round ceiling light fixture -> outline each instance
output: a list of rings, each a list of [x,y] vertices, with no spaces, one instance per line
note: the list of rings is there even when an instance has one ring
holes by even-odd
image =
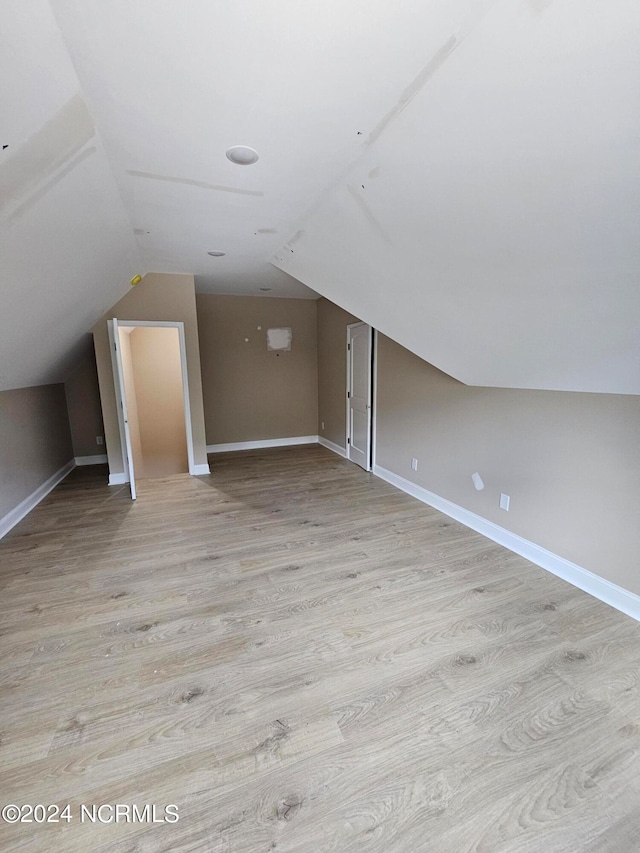
[[[221,257],[225,256],[226,253],[223,251],[216,250],[214,251],[208,251],[207,254],[212,257]]]
[[[248,146],[236,145],[226,150],[226,157],[232,162],[239,165],[250,165],[255,163],[260,158],[256,150]]]

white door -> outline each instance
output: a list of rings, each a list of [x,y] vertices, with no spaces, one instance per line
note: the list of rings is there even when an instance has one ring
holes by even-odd
[[[365,469],[370,471],[371,449],[372,355],[372,328],[364,322],[347,326],[347,362],[348,366],[347,377],[347,457]]]
[[[129,480],[132,500],[136,500],[136,491],[132,447],[128,416],[122,359],[118,326],[118,320],[114,318],[111,322],[112,326],[112,340],[114,356],[114,379],[117,407],[121,415],[120,426],[124,433],[124,440],[123,444],[125,473]]]

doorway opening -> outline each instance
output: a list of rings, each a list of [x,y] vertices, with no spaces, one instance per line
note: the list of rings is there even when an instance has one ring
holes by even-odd
[[[346,438],[347,458],[366,470],[371,472],[373,463],[373,408],[373,387],[374,337],[372,327],[361,322],[347,325],[347,433]]]
[[[177,474],[193,473],[194,466],[183,324],[178,322],[124,321],[115,319],[110,323],[114,360],[114,372],[125,473],[130,484],[132,500],[136,498],[136,479],[155,479]]]

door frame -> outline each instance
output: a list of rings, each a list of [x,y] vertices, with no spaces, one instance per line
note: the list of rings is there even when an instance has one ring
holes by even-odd
[[[128,408],[130,402],[127,397],[122,358],[122,341],[119,334],[118,318],[112,318],[108,323],[113,346],[114,386],[119,419],[119,424],[123,431],[121,435],[121,445],[123,454],[124,480],[130,484],[131,499],[135,502],[137,495],[135,477],[135,473]]]
[[[371,426],[371,468],[372,472],[376,468],[377,448],[377,405],[378,383],[378,347],[379,341],[377,329],[372,328],[372,393]]]
[[[196,475],[194,459],[194,448],[190,407],[190,402],[186,354],[186,341],[184,329],[184,322],[178,321],[132,320],[122,320],[115,318],[119,327],[144,327],[177,328],[179,337],[179,341],[183,394],[183,406],[184,412],[189,475]],[[121,445],[124,441],[124,424],[120,407],[118,406]],[[114,352],[112,346],[112,357]],[[123,454],[123,462],[125,458]]]
[[[116,353],[116,347],[113,323],[113,319],[109,318],[107,323],[114,387],[114,392],[116,399],[116,407],[118,420],[119,434],[122,458],[123,474],[112,475],[110,472],[109,485],[122,483],[125,484],[130,482],[129,467],[125,434],[124,415],[123,413],[122,402],[118,395],[122,395],[125,391],[120,387],[119,371]],[[115,477],[119,478],[117,480],[113,479]]]
[[[350,372],[350,363],[351,359],[350,348],[350,330],[356,326],[365,325],[369,328],[371,359],[369,366],[370,399],[369,420],[369,456],[366,471],[372,471],[375,463],[375,438],[376,404],[377,362],[377,332],[370,324],[361,321],[346,325],[346,420],[345,453],[347,460],[354,462],[349,457],[350,445]]]

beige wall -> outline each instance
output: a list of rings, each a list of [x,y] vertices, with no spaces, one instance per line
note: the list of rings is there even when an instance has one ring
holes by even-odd
[[[63,384],[54,384],[0,392],[0,520],[74,457]]]
[[[197,300],[207,441],[209,445],[224,443],[317,434],[317,333],[316,300],[258,297],[198,295]],[[266,330],[272,327],[291,327],[293,334],[291,351],[278,353],[267,351]]]
[[[132,288],[126,296],[113,306],[93,328],[107,452],[111,474],[122,473],[124,469],[121,448],[107,326],[107,320],[114,317],[124,320],[142,320],[183,321],[185,331],[187,367],[195,465],[203,465],[207,462],[197,317],[196,310],[194,278],[190,275],[148,273],[140,284]]]
[[[321,298],[317,303],[318,319],[318,434],[343,448],[346,446],[346,362],[347,324],[360,322],[358,318],[348,313],[327,299]]]
[[[106,452],[104,446],[97,444],[96,437],[104,435],[94,347],[92,342],[89,338],[89,344],[64,383],[74,453],[75,457],[102,455]]]
[[[380,334],[378,356],[377,464],[633,592],[640,593],[640,397],[583,393],[531,391],[465,387]],[[511,508],[508,513],[498,508],[500,491],[511,495]],[[470,475],[477,470],[485,481],[485,491],[475,491]],[[419,459],[419,472],[411,471],[411,457]]]
[[[165,476],[178,473],[188,473],[188,465],[180,352],[178,331],[174,328],[137,327],[131,333],[122,335],[129,338],[137,408],[137,417],[142,460],[139,476],[149,478]]]

